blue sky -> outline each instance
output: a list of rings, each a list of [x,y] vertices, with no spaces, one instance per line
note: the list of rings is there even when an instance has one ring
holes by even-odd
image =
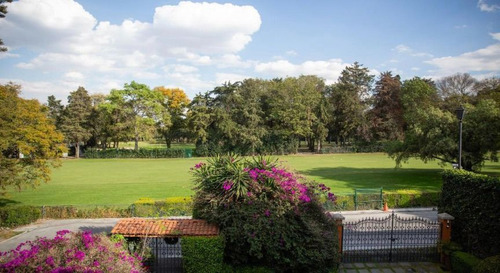
[[[0,36],[10,50],[6,53],[0,53],[0,83],[14,82],[22,85],[23,98],[36,98],[43,102],[52,94],[64,101],[71,91],[83,86],[91,93],[107,93],[113,88],[121,88],[123,84],[133,80],[154,86],[181,87],[191,98],[197,93],[206,91],[226,81],[232,82],[250,77],[269,78],[314,74],[324,78],[327,83],[335,83],[342,69],[356,61],[369,68],[374,75],[389,70],[405,79],[415,76],[438,78],[456,73],[469,73],[480,79],[500,75],[500,0],[407,0],[343,0],[289,1],[279,0],[245,1],[241,0],[208,2],[185,1],[121,0],[94,1],[89,0],[20,0],[9,5],[7,17],[0,20]]]

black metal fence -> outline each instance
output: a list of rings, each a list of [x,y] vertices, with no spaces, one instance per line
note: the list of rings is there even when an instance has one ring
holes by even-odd
[[[393,213],[383,219],[370,218],[366,218],[356,222],[348,222],[343,224],[343,262],[396,262],[437,261],[439,257],[437,251],[437,247],[439,235],[439,223],[421,218],[402,218]]]
[[[159,273],[183,273],[182,261],[181,238],[148,238],[149,242],[149,246],[152,251],[153,258],[150,264],[150,272]]]

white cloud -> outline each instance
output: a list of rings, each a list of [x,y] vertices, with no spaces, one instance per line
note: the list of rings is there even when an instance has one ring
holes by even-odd
[[[411,70],[414,71],[418,71],[421,69],[418,67],[411,67]]]
[[[494,4],[491,5],[487,4],[485,0],[479,0],[477,5],[478,7],[481,11],[490,12],[494,12],[500,9],[500,5]]]
[[[325,79],[327,84],[330,84],[336,82],[342,70],[350,64],[342,62],[342,59],[331,59],[327,61],[307,61],[300,64],[293,64],[286,60],[280,60],[272,62],[262,63],[256,64],[255,71],[266,75],[267,78],[293,76],[308,75],[316,75]]]
[[[396,51],[401,54],[409,54],[410,56],[417,57],[433,57],[433,55],[428,53],[422,52],[416,52],[411,48],[410,47],[403,44],[399,44],[401,45],[398,45],[394,48],[391,50]]]
[[[82,73],[74,71],[66,72],[64,76],[69,79],[73,79],[80,80],[84,79],[84,75]]]
[[[457,25],[456,24],[455,29],[464,29],[468,27],[468,25],[464,24],[462,25]]]
[[[438,76],[444,76],[460,72],[464,73],[465,72],[492,73],[499,75],[500,73],[500,43],[497,43],[475,51],[464,53],[458,56],[451,56],[436,58],[425,62],[435,66],[439,69],[432,72]],[[496,40],[500,40],[500,33],[491,33],[490,35]]]
[[[296,56],[299,54],[297,52],[293,50],[290,50],[286,52],[287,55],[292,56]]]
[[[74,0],[19,0],[9,4],[9,16],[0,21],[0,30],[3,40],[9,47],[10,55],[3,54],[1,58],[12,57],[26,48],[36,55],[29,60],[21,59],[16,68],[40,71],[52,75],[62,75],[59,81],[65,81],[79,73],[94,81],[90,84],[116,87],[116,81],[124,79],[145,80],[160,79],[162,75],[158,74],[161,69],[169,65],[178,65],[166,74],[190,88],[205,88],[209,85],[202,83],[199,75],[193,74],[198,71],[197,66],[210,66],[251,68],[253,63],[244,61],[235,53],[242,50],[252,39],[252,35],[260,29],[261,21],[260,15],[254,7],[231,4],[181,2],[177,4],[158,7],[150,21],[128,19],[117,25],[106,21],[99,21]],[[31,84],[27,84],[26,90],[33,87],[33,95],[40,92]]]

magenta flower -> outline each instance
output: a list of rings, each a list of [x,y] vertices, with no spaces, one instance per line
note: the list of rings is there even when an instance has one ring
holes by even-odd
[[[74,257],[80,261],[82,261],[85,257],[85,253],[81,251],[77,251],[76,250],[75,255]]]
[[[229,181],[225,181],[223,184],[223,189],[226,191],[230,190],[232,188],[233,184],[233,182]]]
[[[272,214],[271,213],[268,209],[266,209],[264,214],[265,214],[266,217],[268,217]]]
[[[202,162],[199,162],[199,163],[195,165],[195,169],[199,169],[204,165],[206,164]]]

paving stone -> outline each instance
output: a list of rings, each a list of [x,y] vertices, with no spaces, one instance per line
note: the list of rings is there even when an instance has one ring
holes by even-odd
[[[377,267],[377,265],[373,263],[365,263],[366,267],[373,268],[373,267]]]
[[[382,271],[384,273],[394,273],[394,271],[390,268],[383,268]]]
[[[360,269],[359,268],[358,273],[369,273],[371,272],[367,269]]]
[[[369,270],[371,271],[369,272],[374,273],[383,273],[381,269],[375,268],[373,268]]]
[[[357,273],[357,270],[355,269],[347,269],[346,268],[345,273]]]
[[[362,263],[354,263],[354,267],[357,268],[363,268],[366,266]]]
[[[354,268],[354,264],[350,263],[343,263],[341,266],[344,268]]]
[[[408,262],[399,262],[398,264],[403,267],[408,267],[412,266],[412,264]]]
[[[395,273],[406,273],[406,270],[404,268],[400,267],[394,267],[392,268]]]

